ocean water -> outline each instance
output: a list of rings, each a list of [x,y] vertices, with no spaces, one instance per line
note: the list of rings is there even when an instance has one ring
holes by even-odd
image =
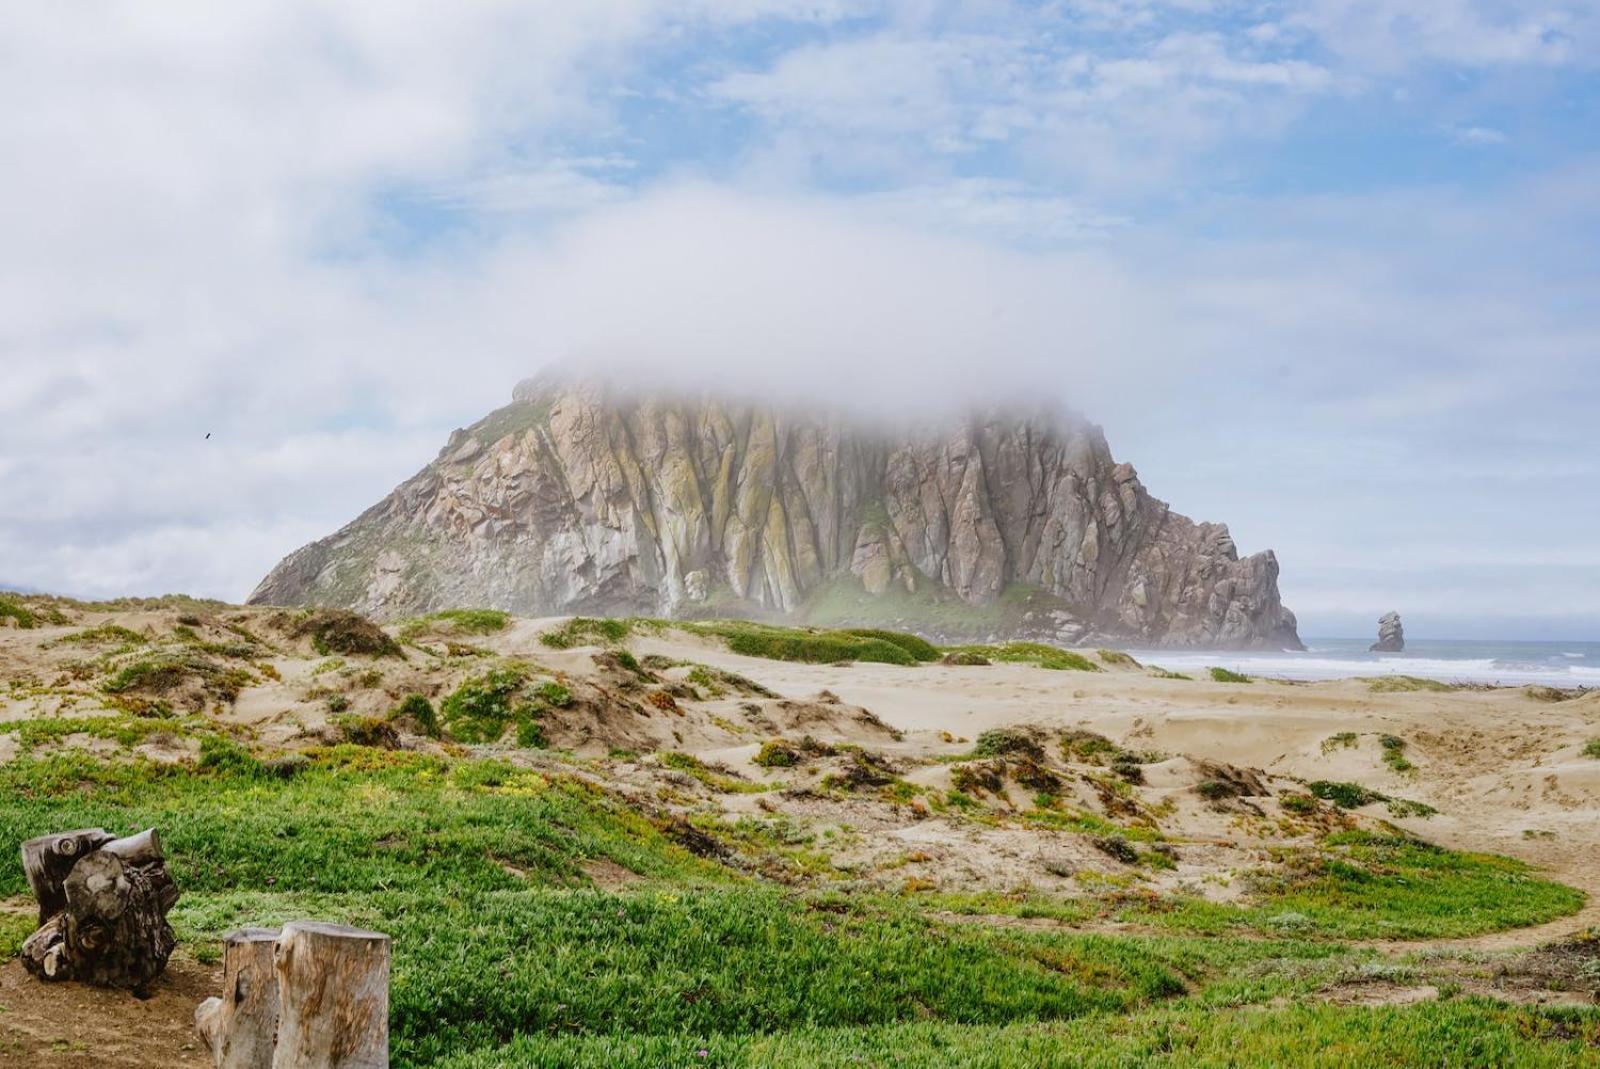
[[[1409,675],[1451,682],[1509,685],[1543,684],[1560,687],[1600,687],[1600,643],[1408,639],[1404,653],[1384,654],[1367,652],[1372,639],[1308,638],[1305,652],[1251,651],[1234,652],[1170,650],[1129,651],[1143,662],[1186,673],[1219,666],[1249,675],[1311,680],[1387,675]]]

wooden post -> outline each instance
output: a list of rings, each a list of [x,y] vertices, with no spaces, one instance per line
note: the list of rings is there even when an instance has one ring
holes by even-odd
[[[23,965],[45,980],[75,979],[98,985],[141,988],[163,971],[177,940],[165,916],[180,894],[166,869],[159,838],[153,829],[122,839],[113,839],[100,829],[87,829],[28,841],[21,847],[24,870],[41,906],[41,926],[22,946]]]
[[[388,988],[390,956],[389,936],[341,925],[312,922],[292,922],[284,926],[275,950],[279,1000],[278,1036],[271,1069],[388,1069]]]
[[[196,1029],[212,1053],[215,1069],[271,1069],[278,1015],[278,992],[275,965],[275,951],[278,929],[248,928],[229,933],[224,940],[224,993],[222,998],[209,998],[195,1010]]]

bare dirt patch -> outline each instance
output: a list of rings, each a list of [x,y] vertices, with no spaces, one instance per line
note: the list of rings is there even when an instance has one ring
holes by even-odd
[[[210,1065],[210,1058],[193,1031],[194,1006],[220,989],[221,972],[189,960],[174,960],[143,1000],[126,991],[102,989],[74,983],[46,984],[31,977],[16,960],[0,966],[0,1064],[37,1069],[150,1069],[157,1067]]]

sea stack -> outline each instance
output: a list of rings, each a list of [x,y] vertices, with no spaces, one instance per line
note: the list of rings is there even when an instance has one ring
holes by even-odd
[[[1399,653],[1405,649],[1403,625],[1399,614],[1391,611],[1381,617],[1379,623],[1378,641],[1368,648],[1373,652]]]

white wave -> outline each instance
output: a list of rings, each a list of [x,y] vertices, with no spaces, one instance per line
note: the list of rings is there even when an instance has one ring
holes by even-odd
[[[1143,662],[1183,673],[1203,673],[1211,667],[1221,667],[1248,675],[1306,680],[1409,675],[1449,682],[1512,685],[1542,684],[1560,686],[1591,686],[1600,683],[1600,668],[1560,663],[1513,661],[1490,658],[1446,658],[1406,655],[1384,656],[1340,656],[1311,649],[1304,653],[1288,653],[1169,650],[1130,651]]]

